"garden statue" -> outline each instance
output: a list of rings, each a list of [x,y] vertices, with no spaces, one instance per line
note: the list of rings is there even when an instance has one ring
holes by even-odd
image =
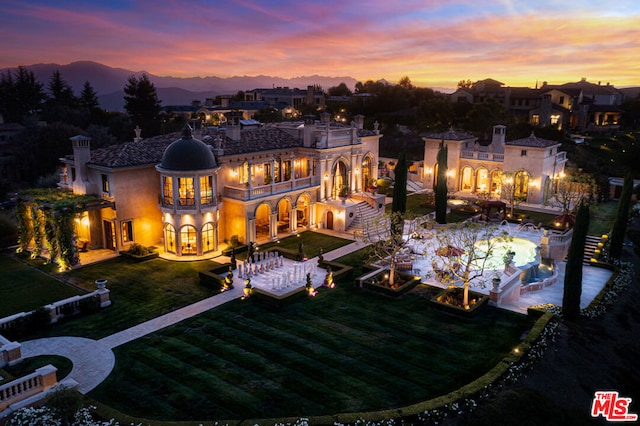
[[[333,280],[333,274],[330,266],[327,269],[327,274],[325,277],[323,284],[323,286],[325,286],[329,288],[334,288],[335,286],[335,284]]]
[[[320,248],[319,253],[318,259],[318,263],[322,263],[324,261],[323,252],[323,248]]]
[[[301,241],[298,246],[298,252],[296,256],[296,260],[298,261],[302,261],[305,257],[304,253],[303,244]]]
[[[251,279],[249,278],[247,278],[244,283],[245,283],[245,286],[243,290],[244,295],[242,297],[243,300],[250,297],[252,290]]]
[[[313,287],[313,285],[310,272],[309,274],[308,272],[306,275],[306,290],[309,296],[314,296],[318,293],[317,292]]]
[[[233,288],[233,277],[234,275],[232,270],[232,266],[230,265],[228,269],[228,274],[226,275],[224,280],[223,291],[228,290]]]

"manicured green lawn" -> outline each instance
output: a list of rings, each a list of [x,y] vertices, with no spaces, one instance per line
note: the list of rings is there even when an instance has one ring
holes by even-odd
[[[608,233],[612,230],[617,212],[618,201],[610,201],[605,203],[600,203],[590,207],[590,214],[589,235],[597,236]]]
[[[305,231],[295,235],[289,236],[276,242],[265,243],[259,246],[259,250],[267,250],[274,247],[290,250],[297,252],[299,244],[302,243],[304,252],[307,258],[311,258],[319,255],[319,249],[323,249],[324,253],[331,251],[354,242],[353,240],[346,239],[312,231]],[[241,255],[247,256],[246,252]]]
[[[94,280],[101,278],[108,279],[107,287],[113,304],[99,313],[80,318],[52,327],[47,335],[71,335],[98,339],[133,326],[145,321],[217,294],[218,290],[202,285],[197,272],[210,269],[220,264],[210,261],[186,262],[173,262],[161,259],[155,259],[140,263],[136,263],[124,258],[117,258],[112,260],[71,271],[63,274],[64,279],[88,290],[95,289]]]
[[[44,305],[76,295],[84,293],[77,289],[63,283],[48,275],[17,260],[9,255],[1,254],[0,259],[0,270],[2,274],[0,281],[0,318],[21,312],[28,312]]]
[[[354,288],[345,282],[333,290],[322,289],[316,298],[303,298],[276,311],[254,299],[234,301],[116,349],[116,368],[106,381],[90,393],[91,397],[127,414],[165,420],[203,420],[315,415],[398,407],[447,393],[476,378],[492,368],[517,342],[530,323],[528,317],[487,306],[474,320],[449,315],[433,308],[426,297],[434,293],[433,289],[423,286],[396,301]]]

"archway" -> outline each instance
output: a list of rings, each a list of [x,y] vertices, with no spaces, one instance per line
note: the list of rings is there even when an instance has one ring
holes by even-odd
[[[338,160],[335,164],[332,174],[333,174],[333,193],[332,195],[335,199],[339,194],[342,187],[346,185],[348,189],[349,182],[348,179],[347,166],[342,160]]]
[[[300,229],[309,228],[309,210],[310,200],[308,195],[303,194],[298,198],[296,211],[297,219],[297,228]]]
[[[362,188],[365,189],[370,186],[370,181],[373,177],[373,168],[372,170],[373,163],[371,155],[367,154],[363,161],[362,166]]]
[[[467,192],[471,192],[473,187],[473,170],[468,166],[462,169],[460,186],[460,190],[463,191]]]
[[[333,220],[334,216],[332,211],[328,211],[326,214],[326,229],[334,230],[333,229]]]
[[[256,232],[256,239],[270,238],[270,215],[271,211],[270,207],[266,204],[261,204],[256,211],[256,218],[255,222]]]
[[[215,235],[214,226],[210,223],[206,223],[202,229],[202,237],[203,253],[211,252],[216,250],[217,246],[217,242],[215,240]]]
[[[488,192],[489,186],[489,174],[487,168],[479,168],[476,172],[476,180],[475,191],[478,192],[484,193]]]
[[[197,232],[195,227],[191,225],[185,225],[180,229],[181,253],[183,255],[197,255]]]
[[[170,224],[165,224],[165,251],[176,254],[176,232],[174,227]]]
[[[278,202],[277,211],[277,233],[285,233],[290,231],[290,221],[291,203],[288,199],[284,198]]]
[[[491,188],[491,194],[496,196],[499,198],[501,193],[502,187],[502,171],[500,170],[493,170],[491,173],[491,184],[490,182]]]
[[[528,172],[521,170],[516,173],[514,179],[514,196],[523,198],[521,199],[526,199],[528,191],[529,177]]]

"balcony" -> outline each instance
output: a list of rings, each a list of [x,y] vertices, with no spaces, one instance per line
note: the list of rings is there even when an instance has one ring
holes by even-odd
[[[504,154],[494,153],[481,151],[464,150],[460,152],[460,158],[469,159],[473,159],[482,161],[486,161],[503,162],[504,160]]]
[[[289,192],[295,190],[307,188],[319,185],[319,177],[309,176],[310,177],[300,178],[283,182],[252,187],[251,191],[248,187],[242,187],[225,186],[223,190],[223,196],[229,198],[237,200],[246,201]]]
[[[567,161],[566,152],[558,152],[556,155],[556,164],[563,163]]]

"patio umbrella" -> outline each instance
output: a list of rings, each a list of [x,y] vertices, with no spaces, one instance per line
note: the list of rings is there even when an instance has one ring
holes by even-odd
[[[458,257],[464,254],[464,250],[460,248],[454,246],[448,245],[449,246],[442,247],[436,250],[436,255],[440,256],[451,257]]]
[[[575,222],[575,217],[569,213],[565,213],[554,218],[554,223],[558,224],[567,225],[573,225]]]

